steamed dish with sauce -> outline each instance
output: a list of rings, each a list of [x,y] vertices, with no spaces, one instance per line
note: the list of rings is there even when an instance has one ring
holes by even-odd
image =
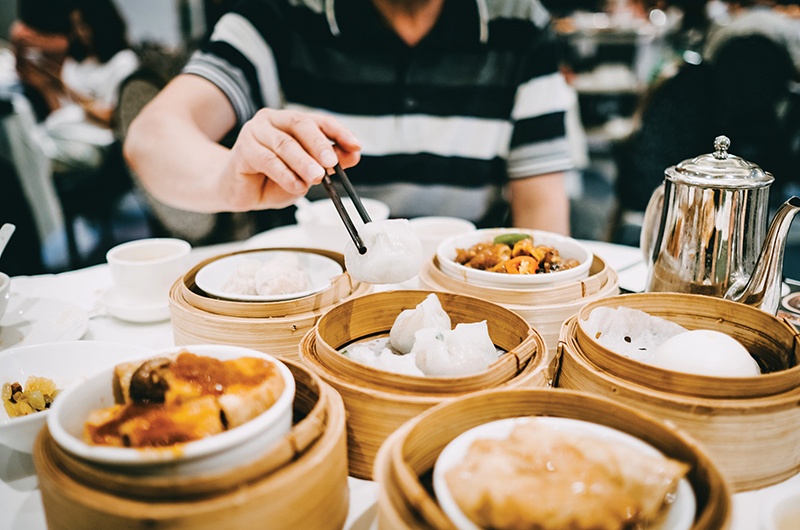
[[[344,253],[346,266],[350,275],[358,281],[376,284],[400,283],[410,279],[418,274],[423,262],[423,245],[406,218],[369,222],[359,229],[359,234],[367,250],[366,254],[360,254],[351,240],[347,242]]]
[[[342,354],[357,362],[390,372],[419,376],[456,376],[482,372],[501,354],[491,341],[486,322],[460,323],[451,329],[451,321],[435,294],[431,294],[414,308],[402,311],[393,324],[388,338],[381,338],[351,345],[343,350]]]
[[[531,420],[515,425],[507,439],[475,439],[469,447],[465,458],[445,473],[445,480],[453,498],[463,512],[480,527],[504,530],[558,528],[604,530],[627,528],[651,528],[663,518],[670,504],[674,501],[678,483],[689,470],[688,465],[660,454],[650,454],[611,440],[568,432]]]
[[[239,295],[255,295],[264,296],[295,293],[307,290],[310,285],[310,278],[297,257],[290,253],[282,253],[265,262],[250,258],[243,259],[239,262],[231,275],[222,286],[221,290],[227,293]]]
[[[455,262],[469,268],[491,272],[511,274],[541,274],[570,269],[579,265],[578,259],[563,259],[556,248],[545,245],[534,245],[534,239],[532,235],[511,233],[497,236],[490,242],[484,242],[478,243],[467,249],[456,248]]]
[[[116,404],[110,407],[92,411],[84,425],[84,439],[88,444],[138,448],[167,447],[196,440],[232,429],[254,418],[272,406],[284,390],[285,383],[276,366],[267,359],[252,357],[221,360],[184,351],[167,357],[121,364],[115,367],[113,384]]]
[[[747,377],[760,375],[761,371],[756,361],[740,342],[726,334],[712,330],[689,330],[671,321],[650,315],[644,311],[623,307],[616,308],[596,307],[582,324],[587,333],[603,346],[621,355],[665,369],[693,374],[722,377]]]

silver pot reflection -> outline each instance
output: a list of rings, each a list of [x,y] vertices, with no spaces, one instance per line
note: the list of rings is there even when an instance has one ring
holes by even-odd
[[[769,208],[769,187],[775,178],[756,165],[728,153],[730,141],[725,135],[715,139],[715,152],[684,161],[665,170],[665,183],[655,191],[647,207],[641,235],[641,247],[650,266],[646,290],[702,294],[741,302],[775,314],[780,301],[783,259],[787,234],[794,216],[800,209],[800,198],[792,197],[780,207],[767,233],[767,219]]]

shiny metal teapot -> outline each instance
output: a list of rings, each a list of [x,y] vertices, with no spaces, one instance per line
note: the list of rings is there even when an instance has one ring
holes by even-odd
[[[649,270],[646,290],[702,294],[741,302],[775,314],[779,305],[785,242],[792,220],[800,208],[800,198],[793,197],[786,201],[777,212],[765,240],[769,203],[769,187],[775,178],[756,165],[728,153],[730,141],[725,135],[715,138],[715,152],[684,161],[665,170],[665,182],[654,193],[646,209],[640,241]]]

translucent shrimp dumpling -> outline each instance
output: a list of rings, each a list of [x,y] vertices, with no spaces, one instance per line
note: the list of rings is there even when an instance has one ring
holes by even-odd
[[[421,330],[416,334],[414,345],[411,352],[415,355],[416,366],[427,376],[458,376],[476,373],[486,370],[491,363],[497,360],[499,354],[490,338],[486,321],[458,324],[452,331],[446,331],[426,329]]]
[[[355,280],[376,284],[399,283],[410,279],[418,274],[423,260],[423,252],[422,243],[411,227],[407,219],[391,219],[367,223],[358,231],[367,250],[366,254],[360,254],[351,240],[347,242],[344,253],[346,265],[349,273]]]
[[[451,321],[449,315],[444,311],[436,294],[430,293],[425,300],[412,309],[406,309],[396,318],[391,329],[389,338],[391,345],[398,353],[405,354],[411,352],[415,339],[415,333],[424,328],[432,328],[449,331],[451,327]]]

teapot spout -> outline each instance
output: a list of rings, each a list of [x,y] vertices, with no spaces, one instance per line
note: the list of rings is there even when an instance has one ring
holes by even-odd
[[[771,224],[757,263],[753,272],[747,282],[738,282],[732,285],[726,294],[724,298],[753,306],[775,315],[779,306],[781,291],[783,261],[787,236],[793,219],[800,209],[800,197],[794,196],[786,201],[777,212]]]

